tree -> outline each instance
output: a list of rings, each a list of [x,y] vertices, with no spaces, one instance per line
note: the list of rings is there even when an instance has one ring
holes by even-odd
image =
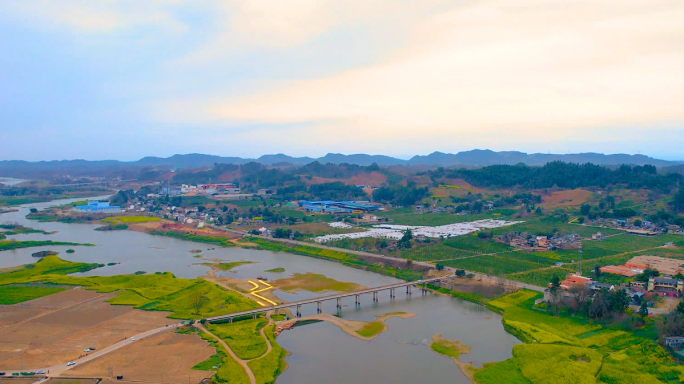
[[[398,242],[397,245],[400,248],[411,248],[411,244],[410,241],[413,237],[411,229],[407,229],[404,233],[402,237]]]
[[[602,273],[599,265],[595,265],[594,270],[595,279],[600,277]]]
[[[580,211],[583,216],[584,216],[588,215],[591,209],[591,206],[587,204],[582,204],[580,208]]]
[[[673,199],[672,204],[675,211],[676,212],[684,212],[684,188],[680,188],[678,192],[673,196]]]
[[[610,312],[621,313],[625,311],[629,306],[630,298],[625,289],[615,289],[617,290],[609,291],[607,299]]]
[[[580,216],[578,219],[579,224],[583,224],[585,222],[585,218],[584,216]]]
[[[194,311],[193,313],[196,315],[200,315],[201,310],[207,301],[208,301],[206,297],[205,297],[198,291],[194,291],[190,296],[190,304]]]
[[[599,290],[594,296],[590,304],[587,309],[587,314],[589,318],[594,319],[599,319],[604,317],[608,311],[608,306],[606,300],[606,290]]]
[[[227,212],[228,210],[228,208],[225,204],[222,208],[223,213],[224,212]]]
[[[551,282],[551,290],[553,291],[557,290],[560,286],[560,279],[557,274],[553,274],[553,276]]]
[[[684,314],[677,311],[674,311],[667,315],[662,317],[657,321],[656,326],[661,343],[664,344],[665,338],[672,336],[679,336],[684,334]]]
[[[644,282],[648,282],[648,280],[652,277],[656,277],[660,276],[660,274],[657,270],[649,268],[648,268],[644,270],[644,272],[635,276],[635,280],[637,281]]]
[[[444,265],[437,263],[435,266],[438,271],[442,271],[444,269]]]
[[[680,272],[679,272],[673,276],[674,279],[679,280],[684,280],[684,274],[683,274]]]
[[[31,208],[30,209],[30,213],[37,213],[38,211],[38,209],[33,207]]]
[[[682,313],[680,314],[684,315],[684,300],[680,301],[675,310],[677,312]]]
[[[638,219],[636,219],[635,221],[634,219],[633,225],[639,227],[642,225],[642,220]]]
[[[465,270],[459,269],[455,271],[455,275],[458,276],[465,276],[466,274]]]
[[[638,314],[643,317],[649,316],[648,315],[649,313],[647,304],[644,300],[641,305],[639,311],[638,309]]]

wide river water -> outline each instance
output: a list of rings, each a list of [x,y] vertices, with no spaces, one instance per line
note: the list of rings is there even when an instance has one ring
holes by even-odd
[[[418,382],[470,383],[450,358],[436,354],[426,345],[436,333],[447,339],[456,340],[471,347],[471,353],[462,355],[461,360],[479,366],[486,362],[502,361],[511,357],[512,346],[521,342],[503,330],[500,315],[480,305],[454,298],[434,295],[422,295],[414,290],[414,296],[406,296],[405,291],[397,290],[396,299],[390,300],[387,292],[380,293],[379,302],[374,304],[370,295],[362,296],[360,308],[355,306],[353,297],[344,299],[340,317],[352,320],[373,320],[376,314],[401,311],[415,313],[415,317],[407,319],[392,318],[387,321],[388,330],[371,341],[363,341],[348,335],[335,326],[326,322],[306,325],[281,333],[277,342],[291,353],[287,358],[289,368],[278,377],[277,384],[324,383],[329,384],[372,383],[414,384]],[[50,235],[32,234],[9,236],[18,240],[49,240],[96,244],[92,247],[55,246],[31,248],[0,252],[0,268],[36,262],[31,253],[48,249],[60,252],[59,257],[73,261],[103,263],[116,262],[121,264],[96,269],[80,275],[116,275],[145,271],[149,273],[169,271],[179,277],[194,278],[204,275],[209,268],[200,264],[190,251],[199,248],[204,257],[232,261],[248,260],[254,262],[223,273],[234,278],[251,278],[263,276],[273,280],[295,273],[314,272],[340,281],[351,282],[370,287],[392,284],[401,280],[348,267],[332,262],[281,252],[219,247],[130,231],[93,231],[99,225],[89,224],[43,223],[25,219],[30,207],[43,209],[51,205],[63,204],[76,200],[61,200],[15,207],[20,211],[0,214],[0,223],[17,222],[25,226],[58,232]],[[290,301],[326,295],[302,291],[295,293],[276,291],[277,296]],[[303,316],[316,314],[315,304],[302,307]],[[323,311],[337,313],[334,301],[324,302]],[[284,273],[263,272],[277,267],[286,268]],[[75,249],[75,254],[64,253],[69,248]]]

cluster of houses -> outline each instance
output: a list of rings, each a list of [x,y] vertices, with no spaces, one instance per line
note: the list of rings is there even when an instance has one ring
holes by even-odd
[[[526,232],[512,232],[503,234],[494,238],[496,242],[504,243],[517,248],[528,251],[542,251],[542,252],[554,249],[579,249],[582,245],[581,241],[583,239],[577,234],[571,234],[563,236],[560,235],[551,237],[538,235],[536,236],[530,234]]]
[[[670,224],[661,226],[655,223],[645,220],[641,220],[640,226],[634,225],[634,222],[629,222],[624,219],[598,218],[587,222],[587,224],[624,230],[630,234],[642,236],[655,236],[668,233],[684,235],[684,230],[678,225]]]

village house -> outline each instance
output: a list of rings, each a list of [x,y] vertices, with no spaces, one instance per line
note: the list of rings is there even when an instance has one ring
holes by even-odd
[[[606,238],[607,237],[600,232],[596,232],[598,233],[592,235],[592,240],[597,241],[604,241]]]

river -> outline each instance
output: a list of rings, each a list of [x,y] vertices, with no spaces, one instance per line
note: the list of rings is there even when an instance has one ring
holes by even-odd
[[[441,334],[445,339],[457,340],[471,347],[471,353],[460,356],[462,362],[471,362],[478,367],[487,362],[501,361],[511,357],[512,346],[521,342],[503,330],[500,315],[480,305],[454,298],[435,295],[422,295],[414,290],[413,296],[406,296],[404,291],[397,290],[396,299],[390,300],[387,292],[380,293],[379,303],[373,303],[370,295],[362,296],[360,308],[355,306],[353,297],[343,299],[340,317],[352,320],[373,320],[376,314],[401,311],[415,313],[415,317],[407,319],[392,318],[387,321],[388,330],[371,341],[363,341],[347,335],[334,325],[327,323],[310,324],[282,332],[277,341],[292,354],[286,358],[289,368],[277,378],[277,384],[297,384],[305,382],[325,382],[329,384],[364,382],[404,384],[423,382],[470,383],[450,359],[436,354],[426,345],[434,334]],[[42,223],[25,218],[31,206],[40,209],[77,200],[72,199],[14,207],[20,211],[0,214],[0,222],[16,222],[29,227],[58,232],[52,235],[32,234],[8,236],[18,240],[47,240],[92,243],[94,247],[55,246],[31,248],[0,252],[0,268],[36,262],[31,253],[48,249],[60,252],[59,257],[73,261],[104,263],[116,262],[121,264],[96,269],[79,275],[116,275],[145,271],[149,273],[168,271],[179,277],[194,278],[204,275],[209,268],[200,264],[190,251],[199,248],[204,257],[232,261],[249,260],[257,263],[243,265],[230,272],[220,272],[235,278],[262,276],[272,279],[286,277],[293,273],[314,272],[341,281],[352,282],[370,287],[392,284],[400,280],[352,268],[333,262],[281,252],[220,247],[130,231],[93,231],[97,224]],[[325,295],[304,291],[294,293],[275,291],[278,297],[291,301]],[[330,300],[322,306],[325,312],[337,313],[336,303]],[[303,316],[316,314],[315,304],[302,307]],[[279,267],[285,268],[285,273],[268,273],[263,271]],[[66,254],[68,248],[74,248],[76,253]]]

